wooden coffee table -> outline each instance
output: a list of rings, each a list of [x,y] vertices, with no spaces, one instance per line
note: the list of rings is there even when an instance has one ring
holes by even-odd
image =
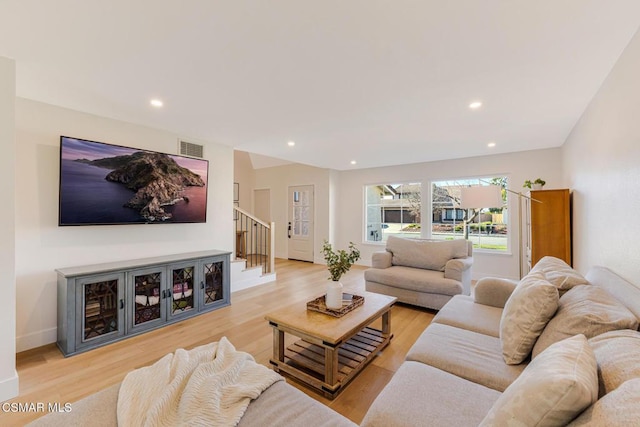
[[[392,337],[390,329],[390,309],[398,298],[364,291],[355,293],[365,297],[364,304],[339,318],[306,309],[306,304],[296,304],[269,314],[265,317],[273,328],[273,357],[270,361],[276,372],[283,372],[312,387],[332,399],[340,392],[341,388],[354,378],[390,341]],[[285,349],[285,332],[302,338]],[[371,323],[382,317],[382,330],[371,328]]]

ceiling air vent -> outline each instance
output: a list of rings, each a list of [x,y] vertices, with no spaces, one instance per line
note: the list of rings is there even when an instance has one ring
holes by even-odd
[[[196,144],[180,140],[179,143],[180,144],[179,151],[180,154],[192,157],[203,158],[203,146]]]

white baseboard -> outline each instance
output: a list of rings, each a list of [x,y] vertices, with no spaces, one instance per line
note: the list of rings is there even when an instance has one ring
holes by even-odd
[[[51,328],[44,330],[40,331],[18,337],[16,337],[16,352],[20,352],[45,345],[57,342],[57,328]]]
[[[19,380],[18,375],[16,371],[14,371],[14,375],[9,378],[0,381],[0,403],[18,396],[19,394]]]

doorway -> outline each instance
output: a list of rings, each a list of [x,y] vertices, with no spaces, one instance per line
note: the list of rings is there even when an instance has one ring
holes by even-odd
[[[307,185],[305,186],[293,186],[289,187],[288,196],[288,222],[287,226],[288,240],[288,259],[314,262],[314,257],[313,249],[314,245],[314,189],[313,185]]]

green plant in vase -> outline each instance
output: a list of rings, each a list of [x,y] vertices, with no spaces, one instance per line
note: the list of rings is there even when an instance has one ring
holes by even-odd
[[[331,244],[326,240],[324,240],[322,250],[330,275],[329,280],[335,281],[339,281],[342,276],[349,271],[350,267],[360,258],[360,252],[352,241],[349,243],[348,252],[345,250],[340,250],[334,251]]]
[[[533,190],[540,189],[546,184],[546,183],[547,182],[540,178],[538,178],[533,181],[529,180],[526,180],[523,185],[524,188],[535,189]]]
[[[342,285],[339,281],[342,276],[349,271],[350,267],[360,258],[360,252],[356,247],[354,243],[350,242],[348,250],[339,250],[335,251],[330,243],[324,239],[322,250],[330,276],[328,279],[332,281],[327,288],[327,293],[325,299],[326,307],[332,309],[338,309],[342,308]]]

